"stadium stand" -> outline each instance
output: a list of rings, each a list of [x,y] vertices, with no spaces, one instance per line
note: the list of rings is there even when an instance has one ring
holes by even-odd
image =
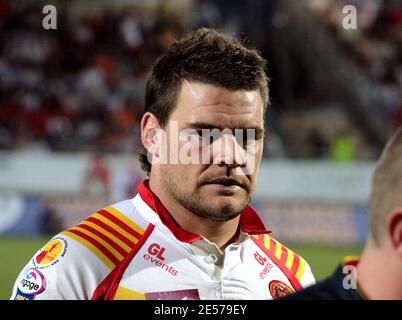
[[[60,2],[58,9],[59,29],[50,32],[43,30],[38,22],[41,18],[40,2],[21,1],[17,3],[1,0],[0,89],[0,148],[8,150],[18,149],[64,151],[87,150],[109,152],[132,152],[138,149],[138,123],[142,110],[142,102],[146,75],[156,56],[187,29],[199,26],[211,26],[246,38],[253,45],[258,45],[269,61],[269,72],[272,79],[272,107],[268,114],[269,132],[276,143],[266,148],[266,157],[331,158],[334,143],[346,132],[353,137],[356,158],[374,158],[388,135],[402,121],[401,86],[401,5],[393,1],[351,1],[365,12],[353,37],[339,28],[339,14],[342,3],[327,1],[306,1],[290,6],[289,1],[262,3],[258,1],[240,1],[234,7],[227,1],[188,1],[182,10],[191,13],[190,18],[162,0],[155,5],[141,5],[137,2],[127,10],[125,1],[110,8],[101,2],[96,6],[84,6],[80,1]],[[294,124],[301,114],[306,119],[313,119],[298,126]],[[334,122],[321,120],[329,114],[335,114]],[[256,11],[263,12],[258,16],[252,16]]]

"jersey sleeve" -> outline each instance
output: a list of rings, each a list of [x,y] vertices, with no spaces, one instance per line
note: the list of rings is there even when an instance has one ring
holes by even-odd
[[[299,255],[283,245],[278,241],[266,234],[264,235],[256,235],[252,237],[253,241],[259,246],[272,261],[276,265],[277,265],[288,279],[296,291],[301,290],[316,283],[309,264]]]
[[[297,276],[299,279],[300,283],[304,289],[310,286],[315,284],[315,278],[309,265],[302,257],[299,258],[302,260],[304,260],[304,268],[303,266],[301,270],[300,268],[299,274]]]
[[[53,238],[33,256],[18,276],[14,286],[11,298],[13,300],[80,300],[91,299],[93,293],[97,287],[110,272],[108,266],[101,262],[96,255],[76,240],[64,233],[61,233]]]

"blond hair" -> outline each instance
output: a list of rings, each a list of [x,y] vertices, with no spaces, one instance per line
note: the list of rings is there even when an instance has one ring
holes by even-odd
[[[389,214],[392,210],[398,207],[402,207],[402,128],[400,128],[391,138],[384,149],[375,169],[372,181],[372,189],[369,202],[369,212],[370,236],[376,245],[380,245],[386,234],[387,230],[387,226],[386,221]]]

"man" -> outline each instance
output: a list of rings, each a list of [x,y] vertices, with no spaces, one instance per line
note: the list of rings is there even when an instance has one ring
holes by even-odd
[[[402,127],[391,139],[384,150],[375,170],[372,182],[372,190],[369,203],[369,220],[370,224],[369,237],[360,260],[347,258],[337,269],[334,275],[320,283],[285,298],[286,299],[351,299],[355,300],[366,299],[375,299],[402,300]]]
[[[58,235],[36,254],[17,279],[12,298],[23,299],[271,299],[296,291],[315,282],[308,264],[300,257],[269,236],[257,213],[248,205],[255,189],[258,167],[261,160],[264,135],[264,113],[268,100],[268,83],[265,71],[265,62],[255,50],[245,48],[236,40],[209,29],[199,29],[176,42],[156,61],[146,87],[145,112],[141,122],[141,137],[145,151],[141,156],[142,166],[150,177],[139,185],[139,194],[134,198],[111,206],[97,212],[77,226]]]

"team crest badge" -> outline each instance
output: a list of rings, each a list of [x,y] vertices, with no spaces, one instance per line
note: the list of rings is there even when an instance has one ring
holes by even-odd
[[[281,281],[277,280],[274,280],[269,283],[269,289],[271,296],[275,299],[280,298],[286,296],[295,292],[294,289],[285,283]]]
[[[33,259],[33,263],[37,269],[41,269],[49,267],[55,264],[65,255],[67,247],[67,242],[64,238],[57,237],[44,246],[39,252]]]

